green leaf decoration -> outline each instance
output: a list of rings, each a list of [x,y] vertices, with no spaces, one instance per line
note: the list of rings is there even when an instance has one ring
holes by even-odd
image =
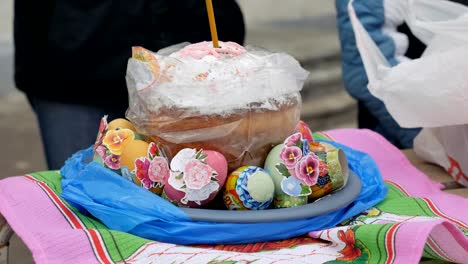
[[[301,196],[306,196],[311,194],[312,192],[311,188],[309,188],[311,187],[303,184],[301,184],[301,188],[302,188],[300,195]]]
[[[204,161],[208,156],[209,155],[203,154],[199,157],[199,161],[200,160]]]
[[[278,163],[275,167],[280,174],[286,177],[292,176],[291,175],[286,166],[282,163]]]
[[[302,140],[299,140],[296,144],[296,146],[300,148],[302,151],[303,144]]]
[[[213,170],[212,173],[211,180],[214,181],[218,182],[218,179],[216,178],[218,175],[218,173],[217,172]]]
[[[317,151],[319,152],[314,152],[314,154],[316,154],[319,158],[321,160],[326,162],[327,158],[327,153],[323,151]]]
[[[181,180],[183,177],[183,173],[178,174],[180,175],[178,175],[174,177],[178,180]]]
[[[202,157],[203,151],[201,148],[196,154],[195,159],[200,159],[201,155]]]

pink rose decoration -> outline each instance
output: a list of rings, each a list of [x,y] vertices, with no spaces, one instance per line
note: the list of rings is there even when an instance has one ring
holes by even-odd
[[[193,160],[188,161],[184,169],[184,175],[183,177],[186,184],[187,188],[199,190],[210,183],[211,178],[213,170],[209,165],[207,165],[196,159],[191,159]]]
[[[166,159],[162,157],[155,157],[151,162],[148,169],[148,176],[151,181],[161,183],[165,183],[170,175],[170,171],[168,163]]]
[[[295,177],[299,180],[304,184],[308,186],[312,186],[316,184],[319,174],[319,165],[320,161],[318,157],[314,154],[313,153],[309,153],[309,154],[301,159],[298,163],[295,168],[295,175],[292,175]]]
[[[293,168],[302,157],[302,152],[300,148],[295,146],[291,146],[293,147],[284,147],[281,152],[280,155],[280,157],[283,161],[287,168]]]
[[[192,149],[187,148],[180,150],[172,159],[170,164],[170,168],[174,171],[183,172],[186,165],[190,160],[195,159],[196,153],[197,153],[195,149]]]
[[[290,136],[285,140],[284,145],[289,147],[294,146],[296,146],[297,143],[302,140],[302,134],[300,133],[296,133]]]

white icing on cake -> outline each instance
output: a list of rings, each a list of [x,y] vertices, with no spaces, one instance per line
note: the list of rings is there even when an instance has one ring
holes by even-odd
[[[272,53],[248,46],[245,51],[240,50],[241,46],[228,43],[220,42],[220,46],[225,52],[214,52],[206,49],[206,44],[212,45],[211,42],[203,42],[188,46],[181,50],[183,45],[167,48],[153,55],[159,64],[161,72],[160,76],[154,76],[148,67],[148,63],[130,58],[127,69],[127,82],[132,104],[140,100],[148,107],[150,111],[155,112],[160,108],[180,108],[200,114],[217,114],[226,115],[240,109],[253,108],[276,110],[281,103],[286,102],[288,95],[296,96],[301,89],[309,73],[303,69],[293,57],[284,53]],[[197,51],[195,45],[202,47],[203,51]],[[134,100],[134,96],[138,96],[139,100]],[[187,53],[187,48],[193,49]],[[195,49],[193,57],[191,52]]]

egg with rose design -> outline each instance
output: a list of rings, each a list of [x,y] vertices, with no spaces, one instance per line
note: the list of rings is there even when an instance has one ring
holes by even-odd
[[[207,150],[199,150],[186,148],[181,150],[175,155],[170,164],[171,174],[164,188],[162,197],[177,205],[183,207],[190,207],[194,208],[203,206],[213,200],[225,183],[227,175],[227,162],[224,156],[219,152]]]
[[[158,146],[154,142],[148,143],[142,140],[132,140],[125,148],[120,158],[121,167],[120,171],[122,176],[132,181],[136,184],[158,195],[162,193],[163,187],[170,174],[169,164],[166,158],[159,150]]]

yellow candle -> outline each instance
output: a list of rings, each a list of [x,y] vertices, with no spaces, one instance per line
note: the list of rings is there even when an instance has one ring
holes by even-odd
[[[215,19],[213,7],[212,2],[212,0],[206,0],[206,3],[209,21],[210,29],[214,48],[219,48],[217,32]]]

